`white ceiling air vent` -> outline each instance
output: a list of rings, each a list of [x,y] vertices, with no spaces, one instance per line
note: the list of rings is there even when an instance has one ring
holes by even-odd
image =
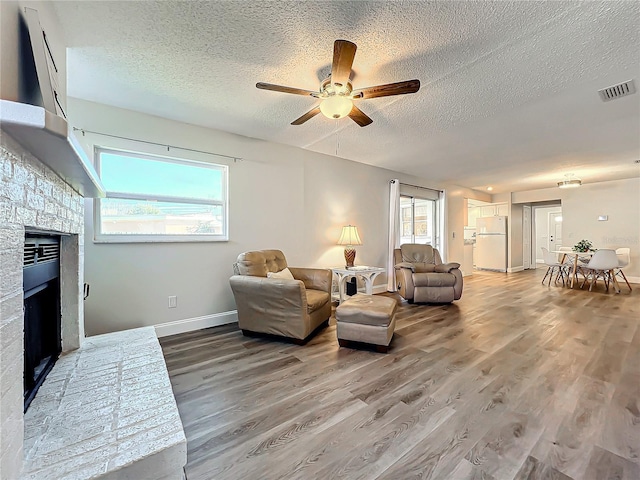
[[[606,102],[612,100],[625,96],[630,95],[636,92],[635,86],[633,80],[631,80],[612,86],[599,90],[598,92],[602,100]]]

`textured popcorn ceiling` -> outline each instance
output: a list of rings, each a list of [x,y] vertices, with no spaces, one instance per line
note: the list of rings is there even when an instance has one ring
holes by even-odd
[[[554,186],[568,172],[576,174],[585,183],[640,175],[640,166],[632,162],[640,157],[640,94],[603,104],[596,90],[633,78],[640,90],[640,2],[287,2],[60,1],[54,3],[68,42],[69,95],[84,99],[335,155],[338,136],[340,157],[421,176],[437,182],[451,182],[480,190],[492,184],[496,193]],[[375,121],[363,129],[348,119],[335,121],[319,115],[300,127],[289,123],[317,104],[313,99],[255,89],[255,83],[259,81],[315,90],[330,69],[333,40],[340,38],[355,42],[358,47],[354,63],[353,88],[419,78],[423,86],[417,94],[359,101],[357,105]]]

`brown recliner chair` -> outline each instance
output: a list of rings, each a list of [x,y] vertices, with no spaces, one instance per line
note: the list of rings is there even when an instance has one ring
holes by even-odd
[[[332,272],[327,269],[301,268],[288,267],[284,254],[279,250],[262,250],[247,252],[240,254],[234,266],[235,275],[230,278],[230,284],[236,301],[239,326],[246,336],[257,333],[281,336],[293,339],[295,343],[305,344],[319,326],[328,322],[331,312],[331,298]],[[268,278],[268,272],[282,272],[287,267],[294,278]]]
[[[461,298],[463,286],[463,279],[459,263],[451,263],[443,264],[438,250],[429,245],[421,244],[403,244],[400,248],[394,250],[394,256],[396,280],[399,294],[411,303],[417,302],[432,303],[450,303]]]

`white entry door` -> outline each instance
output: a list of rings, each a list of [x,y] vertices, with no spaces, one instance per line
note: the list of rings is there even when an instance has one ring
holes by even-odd
[[[558,250],[562,245],[562,210],[556,210],[548,213],[549,250],[550,251]]]

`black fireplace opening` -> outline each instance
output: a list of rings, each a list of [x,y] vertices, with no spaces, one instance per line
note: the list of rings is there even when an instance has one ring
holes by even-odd
[[[23,278],[24,300],[24,411],[26,412],[38,389],[58,358],[61,351],[60,267],[60,236],[28,233],[25,237]]]

